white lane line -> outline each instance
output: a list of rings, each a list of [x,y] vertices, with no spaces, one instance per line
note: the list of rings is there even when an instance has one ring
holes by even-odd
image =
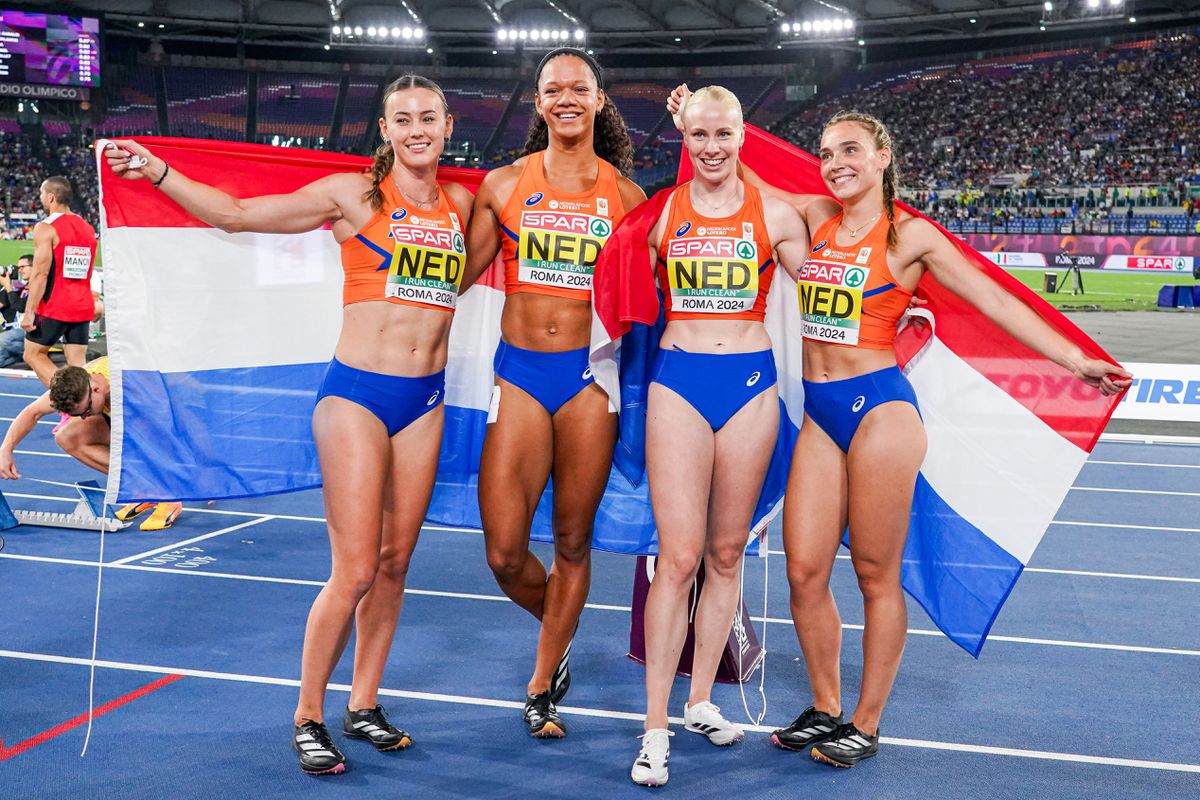
[[[1024,644],[1168,655],[1200,656],[1199,650],[1060,640],[990,634],[987,640]],[[115,562],[104,567],[179,575],[188,575],[219,579],[229,579],[256,582],[313,586],[323,586],[325,582],[300,579],[253,576],[198,570],[185,570]],[[511,602],[506,596],[405,588],[405,593],[418,596],[496,602]],[[82,560],[0,553],[0,559],[8,559],[74,566],[95,567],[95,563]],[[588,609],[629,613],[631,606],[591,603],[585,605]],[[792,627],[791,619],[751,616],[752,621]],[[907,629],[907,635],[942,637],[942,632],[935,629]],[[863,625],[844,623],[841,629],[851,631],[863,631]]]
[[[131,563],[165,552],[241,529],[265,522],[274,518],[268,515],[261,518],[251,520],[198,536],[140,553],[115,561],[107,563],[103,566],[109,567]]]
[[[1020,749],[906,738],[881,737],[881,743],[917,748],[1021,758],[1200,774],[1200,764],[1194,764]],[[95,665],[101,668],[133,672],[167,675],[173,674],[205,679],[296,688],[300,682],[295,679],[102,660],[96,660]],[[522,709],[522,702],[489,698],[380,688],[379,694],[403,699],[505,709]],[[562,706],[557,710],[568,715],[635,722],[643,721],[643,714],[596,708]],[[0,650],[0,657],[45,663],[90,666],[92,662],[86,659],[18,651]],[[774,730],[771,726],[746,724],[743,729],[766,734]],[[349,694],[350,685],[330,682],[328,690]],[[671,717],[669,722],[680,726],[684,723],[682,718]]]
[[[1105,433],[1100,436],[1100,441],[1105,442],[1155,445],[1153,444],[1179,445],[1200,445],[1200,437],[1171,435],[1149,434],[1129,434]]]
[[[5,397],[13,397],[31,400],[35,399],[41,395],[39,394],[26,394],[16,393],[0,392],[0,396]]]
[[[64,452],[49,452],[25,450],[15,450],[14,453],[18,455],[38,456],[47,457],[68,458],[72,458],[74,457]]]
[[[1070,491],[1083,491],[1109,493],[1171,496],[1200,497],[1200,492],[1189,492],[1154,490],[1111,488],[1101,487],[1079,486],[1072,486]]]
[[[1071,576],[1076,577],[1093,577],[1109,579],[1123,579],[1200,584],[1200,578],[1104,572],[1045,568],[1027,567],[1022,571],[1026,573],[1036,573]],[[785,556],[784,551],[776,550],[770,550],[768,555]],[[836,560],[851,561],[851,555],[837,555]]]
[[[60,423],[58,419],[48,420],[43,419],[38,421],[37,424],[44,425],[54,426]],[[10,422],[15,421],[15,417],[8,417],[0,416],[0,421],[5,421]]]
[[[1156,463],[1123,461],[1100,460],[1088,460],[1084,465],[1111,465],[1140,467],[1163,468],[1200,469],[1200,465],[1188,464]]]
[[[1200,528],[1153,526],[1130,524],[1075,521],[1055,520],[1050,525],[1065,526],[1093,527],[1142,531],[1158,531],[1169,532],[1200,533]]]

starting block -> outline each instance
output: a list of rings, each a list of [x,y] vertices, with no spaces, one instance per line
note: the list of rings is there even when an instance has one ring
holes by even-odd
[[[114,532],[128,527],[131,523],[119,521],[104,503],[103,491],[95,480],[86,480],[74,484],[80,500],[71,514],[35,511],[13,510],[4,496],[0,492],[0,530],[7,530],[22,524],[80,530]]]

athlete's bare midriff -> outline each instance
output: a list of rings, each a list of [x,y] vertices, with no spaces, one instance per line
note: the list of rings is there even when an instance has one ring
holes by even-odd
[[[516,292],[506,297],[501,323],[501,330],[504,341],[520,348],[544,352],[564,352],[588,346],[590,341],[591,319],[591,304],[586,301],[529,292]]]
[[[851,378],[897,365],[894,349],[885,350],[858,348],[805,339],[802,346],[804,379],[814,382],[827,382]]]
[[[716,354],[725,354],[755,352],[772,348],[772,343],[762,322],[751,320],[693,320],[684,319],[668,322],[659,345],[660,349],[670,349],[675,348],[689,352]]]
[[[349,305],[343,308],[343,323],[335,353],[337,359],[348,366],[376,373],[407,377],[419,377],[436,373],[444,368],[447,360],[448,332],[453,316],[446,311],[408,306],[386,301],[368,301]]]

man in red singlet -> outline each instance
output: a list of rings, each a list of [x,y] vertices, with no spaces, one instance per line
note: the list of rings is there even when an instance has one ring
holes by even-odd
[[[48,354],[49,348],[61,339],[67,364],[82,367],[85,362],[90,323],[95,313],[95,303],[91,290],[91,275],[97,247],[95,230],[69,208],[73,193],[70,182],[63,176],[53,176],[42,182],[39,198],[48,216],[34,227],[34,261],[25,312],[19,325],[26,333],[24,360],[46,386],[56,369]]]

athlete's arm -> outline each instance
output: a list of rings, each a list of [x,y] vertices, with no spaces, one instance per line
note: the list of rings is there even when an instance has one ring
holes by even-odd
[[[133,180],[142,179],[157,181],[167,175],[158,188],[196,218],[227,232],[297,233],[313,230],[343,218],[339,198],[345,198],[362,183],[361,178],[353,173],[329,175],[288,194],[267,195],[248,198],[237,198],[209,185],[190,179],[174,168],[167,174],[166,162],[139,144],[129,140],[118,140],[104,152],[110,168],[120,177]],[[136,168],[131,166],[130,156],[146,159],[146,163]]]
[[[803,219],[793,206],[776,198],[768,196],[763,201],[765,219],[771,239],[777,255],[779,265],[795,280],[799,280],[800,270],[807,258],[810,241],[809,231]]]
[[[35,326],[36,311],[42,301],[53,261],[53,250],[56,243],[57,233],[54,227],[47,223],[38,223],[34,229],[34,259],[30,279],[27,287],[28,291],[25,311],[20,322],[20,327],[27,332],[32,331]]]
[[[21,477],[14,460],[14,450],[33,429],[41,418],[55,411],[49,401],[49,392],[47,391],[26,406],[11,423],[0,446],[0,478],[9,479],[16,479]]]
[[[454,209],[458,214],[465,231],[472,213],[473,197],[470,191],[460,183],[452,182],[441,185],[450,200]]]
[[[1074,373],[1077,378],[1107,395],[1115,394],[1131,385],[1131,373],[1118,365],[1091,358],[1023,303],[970,264],[954,244],[927,221],[916,216],[899,222],[901,264],[912,264],[919,261],[942,285],[974,306],[989,319],[1020,342]]]
[[[497,168],[484,177],[474,197],[466,239],[466,266],[460,288],[460,294],[470,288],[482,275],[494,260],[501,247],[500,213],[514,188],[519,173],[512,166]]]

